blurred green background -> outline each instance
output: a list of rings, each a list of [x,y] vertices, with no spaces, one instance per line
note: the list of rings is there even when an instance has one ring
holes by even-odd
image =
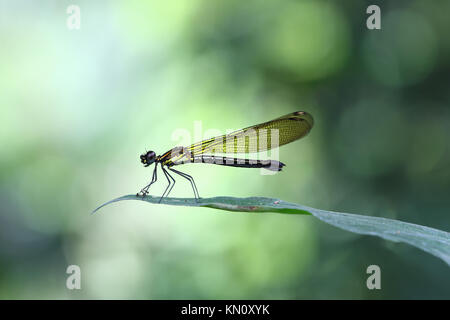
[[[302,109],[314,115],[315,127],[305,139],[280,148],[280,159],[288,165],[280,174],[265,177],[255,170],[191,164],[180,169],[194,176],[201,196],[269,196],[318,208],[392,218],[449,231],[450,149],[448,134],[450,127],[450,37],[450,1],[230,1],[0,1],[0,147],[0,299],[82,299],[132,298],[137,299],[387,299],[450,298],[450,272],[446,263],[413,247],[341,231],[307,216],[231,213],[210,209],[173,207],[129,201],[110,206],[91,217],[90,212],[101,203],[118,196],[138,192],[151,178],[151,169],[142,167],[138,157],[146,149],[162,153],[179,144],[172,133],[181,128],[193,133],[195,121],[202,121],[203,129],[238,129]],[[82,268],[81,290],[66,289],[66,267],[74,263]],[[366,29],[366,8],[373,3],[381,7],[382,30]],[[373,263],[381,267],[382,290],[368,290],[366,268]],[[66,8],[73,3],[81,8],[81,30],[68,30]],[[179,178],[171,196],[193,196],[189,183]],[[159,196],[167,183],[162,175],[158,184],[150,192]]]

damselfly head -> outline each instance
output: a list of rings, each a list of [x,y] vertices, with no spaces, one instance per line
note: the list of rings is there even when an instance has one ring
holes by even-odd
[[[149,151],[144,154],[140,155],[141,164],[142,162],[145,166],[146,167],[150,165],[155,162],[156,157],[156,153],[153,151]]]

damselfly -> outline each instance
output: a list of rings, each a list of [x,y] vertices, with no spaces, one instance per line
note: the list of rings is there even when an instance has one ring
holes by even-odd
[[[244,159],[233,157],[218,156],[215,154],[231,154],[254,153],[273,149],[301,138],[308,134],[313,126],[313,117],[309,114],[302,111],[297,111],[267,122],[252,126],[223,135],[201,141],[185,147],[176,147],[159,156],[153,151],[149,151],[139,156],[141,161],[146,168],[155,162],[155,165],[151,182],[140,191],[137,195],[144,196],[148,194],[148,190],[152,184],[157,181],[157,168],[159,164],[168,182],[169,183],[159,201],[168,196],[175,184],[175,180],[169,171],[174,173],[188,180],[192,187],[196,200],[200,198],[198,191],[193,178],[189,175],[172,168],[175,166],[187,163],[205,163],[244,168],[262,168],[275,171],[281,171],[285,164],[276,160],[260,160]]]

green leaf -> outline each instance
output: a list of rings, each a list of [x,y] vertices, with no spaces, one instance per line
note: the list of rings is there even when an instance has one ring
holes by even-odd
[[[367,235],[377,236],[390,241],[407,243],[440,258],[450,265],[450,233],[443,231],[423,226],[385,218],[329,211],[312,208],[292,203],[277,199],[260,197],[239,198],[229,197],[215,197],[211,198],[203,198],[197,201],[192,198],[166,198],[162,199],[161,204],[180,206],[201,207],[206,207],[230,211],[245,212],[274,212],[288,214],[301,214],[312,215],[321,220],[336,227],[355,233]],[[138,200],[158,204],[161,197],[144,196],[146,197],[139,197],[135,195],[127,195],[112,200],[102,205],[93,211],[94,213],[104,206],[116,202],[126,200]]]

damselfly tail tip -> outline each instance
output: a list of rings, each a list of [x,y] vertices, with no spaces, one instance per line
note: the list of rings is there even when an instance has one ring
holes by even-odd
[[[280,162],[279,161],[278,170],[278,171],[282,171],[282,168],[286,165],[284,163]]]
[[[262,167],[265,169],[272,171],[281,171],[282,169],[285,165],[284,163],[274,160],[269,160],[263,164]]]

